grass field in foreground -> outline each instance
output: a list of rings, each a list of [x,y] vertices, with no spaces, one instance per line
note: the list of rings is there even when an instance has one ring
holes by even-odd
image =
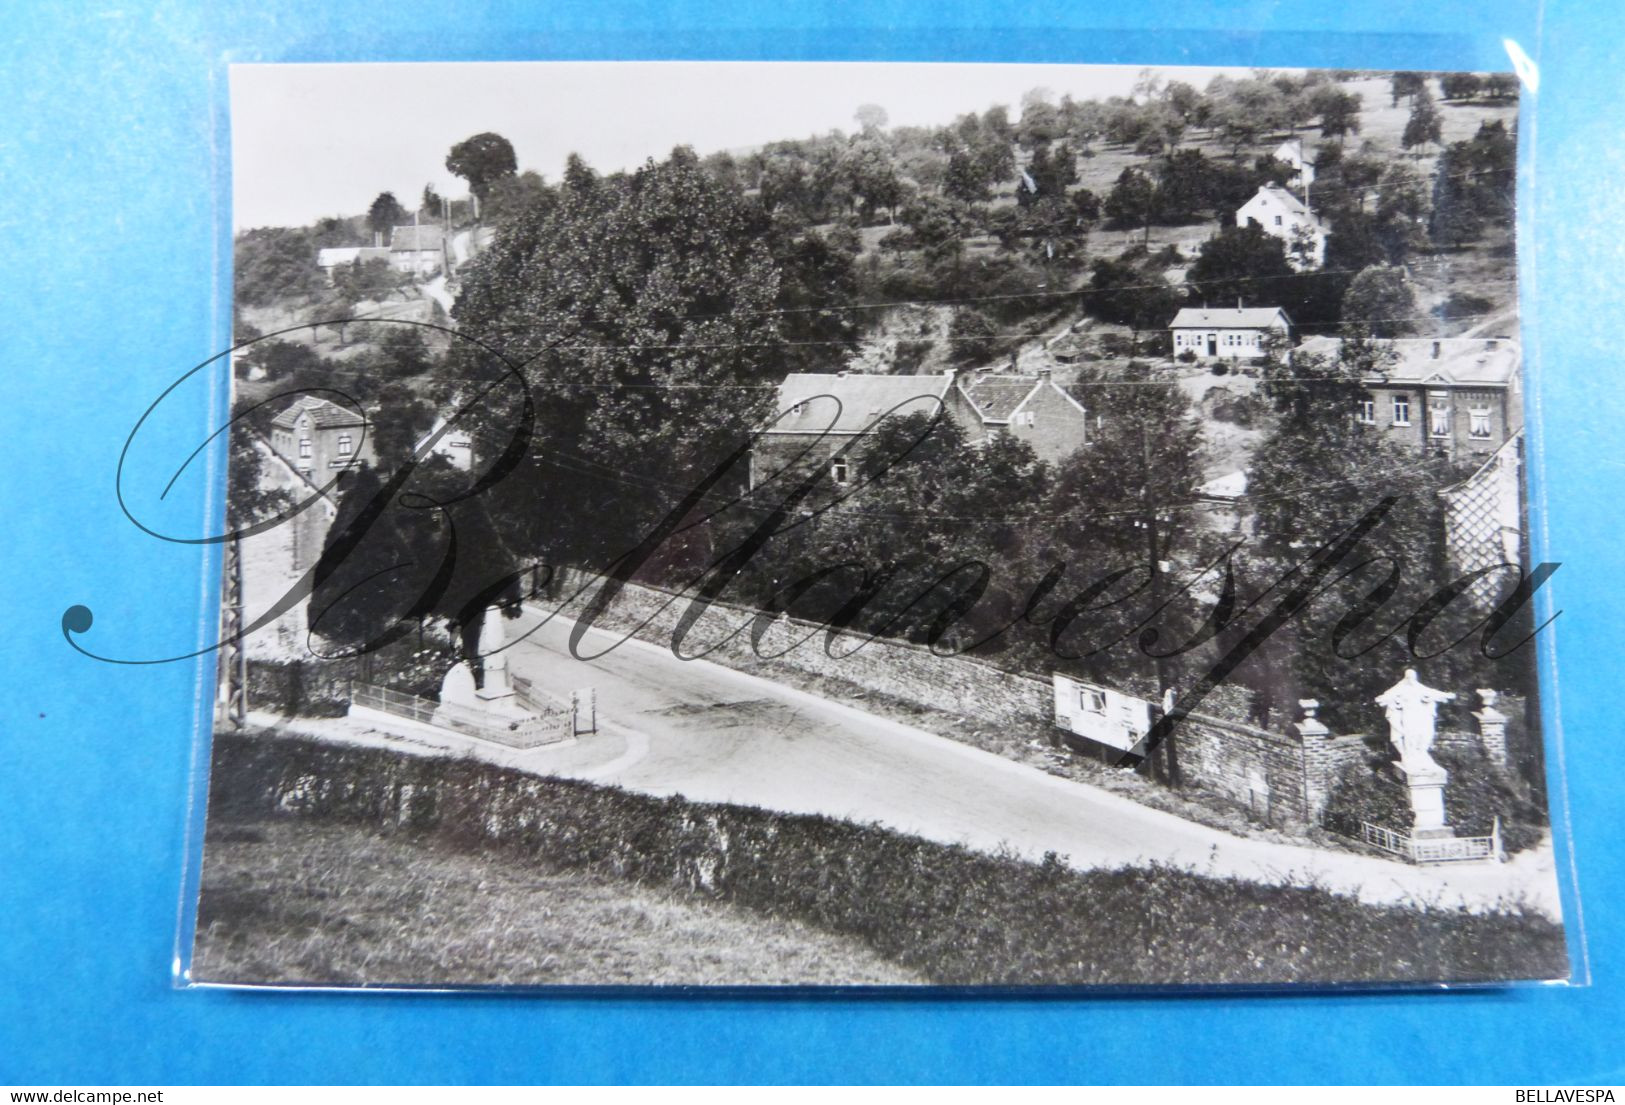
[[[581,872],[552,873],[498,854],[472,854],[403,833],[386,834],[350,823],[282,819],[212,824],[206,849],[193,975],[197,981],[298,984],[694,984],[911,984],[922,978],[882,958],[855,939],[824,933],[794,921],[766,918],[732,906]]]

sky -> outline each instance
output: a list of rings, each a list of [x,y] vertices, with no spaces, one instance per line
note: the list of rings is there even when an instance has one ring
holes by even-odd
[[[939,125],[1002,102],[1018,118],[1022,94],[1039,86],[1080,99],[1129,94],[1142,67],[1011,64],[546,62],[542,63],[235,64],[230,71],[234,228],[308,225],[324,215],[362,215],[379,192],[390,191],[410,210],[427,183],[451,198],[466,195],[466,185],[443,168],[450,146],[476,133],[493,130],[513,143],[520,168],[557,181],[567,155],[575,151],[600,172],[628,169],[686,143],[702,154],[839,130],[855,131],[854,112],[861,104],[878,103],[888,111],[890,125]],[[1216,74],[1247,71],[1191,67],[1157,69],[1158,74],[1202,87]]]

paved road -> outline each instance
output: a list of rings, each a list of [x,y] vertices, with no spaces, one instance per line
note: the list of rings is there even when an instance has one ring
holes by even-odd
[[[1418,897],[1477,906],[1517,891],[1555,914],[1557,895],[1549,848],[1504,865],[1421,869],[1367,857],[1234,837],[952,741],[760,678],[702,661],[683,661],[652,645],[633,640],[592,661],[577,661],[567,650],[571,622],[556,617],[511,649],[510,669],[560,693],[590,685],[598,692],[600,717],[627,739],[612,760],[591,766],[542,768],[620,785],[638,791],[872,821],[929,838],[989,851],[1006,846],[1034,859],[1053,849],[1079,867],[1112,867],[1149,859],[1189,866],[1204,872],[1299,884],[1317,881],[1376,902]],[[583,651],[598,652],[613,638],[594,629]],[[531,630],[541,619],[528,613],[516,630]]]

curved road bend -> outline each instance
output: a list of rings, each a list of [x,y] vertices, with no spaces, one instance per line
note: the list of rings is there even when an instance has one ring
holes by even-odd
[[[1152,860],[1273,883],[1318,883],[1373,901],[1420,900],[1477,906],[1517,892],[1556,916],[1558,897],[1550,846],[1523,854],[1510,864],[1419,868],[1365,856],[1237,837],[821,697],[701,660],[681,661],[667,649],[633,639],[592,661],[575,660],[567,645],[574,622],[557,616],[511,649],[510,669],[557,693],[590,686],[597,690],[599,718],[642,737],[634,751],[600,767],[561,767],[561,772],[648,793],[877,822],[901,831],[985,851],[1006,847],[1034,859],[1053,849],[1079,868],[1110,867]],[[616,638],[594,628],[582,650],[596,653]],[[515,632],[533,629],[540,619],[528,609]]]

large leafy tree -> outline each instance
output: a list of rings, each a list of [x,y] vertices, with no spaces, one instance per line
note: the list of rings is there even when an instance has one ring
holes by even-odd
[[[679,147],[665,162],[649,162],[633,174],[600,178],[578,160],[568,165],[555,207],[521,216],[501,230],[491,250],[470,268],[455,313],[462,332],[491,346],[522,371],[536,403],[537,423],[531,461],[492,489],[503,505],[497,514],[517,547],[580,563],[601,564],[629,550],[715,466],[738,448],[772,406],[772,386],[783,370],[778,301],[781,279],[755,210],[705,172],[692,150]],[[478,454],[496,457],[507,444],[518,416],[518,389],[504,384],[479,402]],[[464,370],[476,381],[502,378],[503,365],[464,353]],[[693,532],[667,549],[671,556],[704,556],[703,539]]]
[[[1156,185],[1147,174],[1133,165],[1122,170],[1103,204],[1104,213],[1115,224],[1121,227],[1142,227],[1147,242],[1150,228],[1158,213]]]
[[[396,226],[401,225],[407,221],[407,214],[392,192],[386,191],[378,195],[371,204],[367,216],[367,225],[376,234],[386,236]]]
[[[1353,280],[1344,294],[1341,314],[1344,325],[1379,338],[1390,338],[1410,333],[1414,330],[1418,309],[1414,292],[1403,270],[1392,266],[1378,265],[1363,269]]]
[[[492,132],[481,132],[452,146],[445,162],[448,171],[466,180],[474,196],[483,202],[495,182],[516,172],[517,164],[514,150],[508,139]]]
[[[1446,582],[1442,543],[1442,501],[1437,493],[1457,478],[1449,464],[1354,418],[1357,404],[1367,398],[1367,381],[1384,378],[1393,357],[1384,342],[1367,338],[1356,330],[1335,356],[1295,355],[1265,363],[1266,392],[1276,410],[1275,422],[1253,456],[1248,493],[1256,508],[1257,550],[1246,562],[1245,578],[1259,590],[1278,579],[1320,545],[1339,536],[1387,496],[1395,502],[1344,569],[1370,559],[1372,563],[1346,581],[1333,585],[1287,628],[1247,671],[1246,679],[1282,707],[1301,696],[1327,701],[1339,727],[1374,723],[1371,698],[1416,661],[1407,648],[1403,629],[1378,645],[1383,631],[1396,626]],[[1397,570],[1396,591],[1381,614],[1343,639],[1340,656],[1332,636],[1339,622],[1382,582],[1390,569]],[[1458,649],[1455,660],[1464,660],[1469,649]]]
[[[1288,260],[1284,243],[1254,224],[1247,227],[1227,226],[1205,243],[1187,275],[1193,300],[1227,304],[1239,301],[1252,305],[1279,305],[1296,275]]]

